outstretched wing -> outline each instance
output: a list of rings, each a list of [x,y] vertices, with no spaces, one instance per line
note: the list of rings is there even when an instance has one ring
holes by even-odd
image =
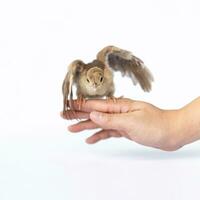
[[[142,60],[134,56],[131,52],[118,48],[114,46],[108,46],[104,48],[97,54],[97,59],[105,63],[106,65],[107,66],[111,68],[115,71],[120,71],[124,77],[124,75],[125,75],[131,78],[134,84],[135,84],[139,83],[142,89],[145,91],[149,92],[151,89],[151,82],[153,81],[153,77],[151,73],[147,67],[144,64]]]
[[[73,94],[72,87],[73,85],[76,81],[78,74],[82,71],[83,67],[85,64],[80,60],[75,60],[69,65],[68,70],[68,71],[65,77],[62,85],[63,99],[63,113],[70,108],[74,109],[73,108],[73,102],[72,104]]]

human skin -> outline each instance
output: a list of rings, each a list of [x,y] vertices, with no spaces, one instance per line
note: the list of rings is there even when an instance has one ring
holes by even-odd
[[[88,138],[87,137],[86,143],[93,144],[101,140],[113,137],[124,137],[143,145],[156,148],[167,151],[172,151],[177,150],[186,144],[191,143],[199,139],[200,139],[200,97],[199,97],[180,109],[170,110],[161,109],[151,104],[145,102],[122,98],[114,102],[110,100],[87,100],[82,106],[80,111],[77,104],[74,100],[75,113],[72,111],[67,111],[64,116],[61,112],[62,117],[67,120],[75,118],[84,119],[84,120],[68,127],[69,132],[80,132],[89,129],[95,129],[100,128],[101,130],[97,132]]]

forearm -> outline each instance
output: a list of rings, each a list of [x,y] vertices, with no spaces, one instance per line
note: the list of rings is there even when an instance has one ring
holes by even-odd
[[[163,110],[164,127],[166,127],[162,130],[164,131],[163,136],[164,136],[162,146],[164,150],[176,150],[185,145],[193,142],[200,139],[200,97],[188,104],[182,108],[181,109],[173,110]]]
[[[182,118],[182,123],[183,145],[186,144],[193,142],[200,139],[200,97],[197,98],[190,103],[183,107],[180,111]]]

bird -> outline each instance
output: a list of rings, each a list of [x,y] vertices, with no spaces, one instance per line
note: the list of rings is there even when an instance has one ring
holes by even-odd
[[[62,85],[63,101],[63,113],[69,110],[74,110],[73,99],[73,86],[77,87],[76,88],[76,92],[77,100],[80,110],[82,104],[86,99],[95,98],[101,98],[106,97],[106,98],[115,100],[116,98],[114,97],[115,87],[113,78],[114,76],[114,72],[119,71],[124,76],[129,77],[132,81],[134,85],[139,84],[143,91],[150,92],[152,87],[152,83],[154,80],[153,76],[149,69],[145,66],[144,62],[139,58],[133,55],[132,52],[119,48],[115,46],[109,45],[100,50],[97,54],[95,59],[89,63],[85,63],[79,59],[75,60],[69,64],[67,72]]]

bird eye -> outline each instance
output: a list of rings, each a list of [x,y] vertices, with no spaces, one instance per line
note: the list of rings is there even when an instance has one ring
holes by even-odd
[[[101,77],[100,80],[101,83],[103,81],[103,77]]]
[[[89,79],[87,77],[87,81],[89,84]]]

